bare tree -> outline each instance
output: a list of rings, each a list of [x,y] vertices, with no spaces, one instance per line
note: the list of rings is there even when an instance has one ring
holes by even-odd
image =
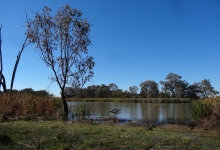
[[[22,47],[17,56],[17,59],[15,63],[13,72],[11,80],[10,91],[10,95],[12,95],[12,93],[14,81],[15,76],[17,69],[20,59],[22,53],[24,49],[27,45],[27,36],[26,38],[22,46]]]
[[[21,49],[18,54],[17,57],[14,67],[12,76],[11,81],[10,91],[10,95],[11,97],[13,87],[13,83],[14,83],[15,76],[17,69],[20,59],[22,53],[24,49],[27,45],[27,36],[23,44]],[[2,72],[3,70],[2,54],[1,46],[2,42],[1,35],[1,31],[2,25],[0,28],[0,90],[1,88],[1,84],[3,88],[4,93],[5,92],[7,92],[6,83],[5,78]]]
[[[29,42],[36,44],[36,49],[39,53],[42,60],[46,65],[46,66],[51,68],[54,74],[51,78],[52,80],[57,82],[61,91],[61,95],[63,103],[64,108],[65,120],[67,119],[68,113],[68,108],[65,96],[64,90],[67,85],[75,87],[82,87],[93,75],[93,70],[94,64],[93,57],[88,56],[88,47],[91,43],[89,36],[90,26],[86,19],[81,18],[82,13],[80,10],[71,8],[68,4],[60,7],[54,17],[50,15],[52,10],[49,7],[45,6],[40,14],[36,12],[34,19],[28,19],[26,24],[27,28],[26,34],[27,34]]]
[[[0,27],[0,90],[2,85],[3,89],[3,91],[6,92],[7,91],[6,86],[5,78],[2,72],[3,72],[3,68],[2,55],[1,45],[2,43],[1,32],[2,24]]]

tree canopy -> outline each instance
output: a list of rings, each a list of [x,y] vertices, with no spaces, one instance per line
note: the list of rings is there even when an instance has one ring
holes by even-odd
[[[67,102],[66,102],[64,90],[67,85],[77,88],[82,88],[85,83],[90,80],[93,76],[94,58],[88,55],[88,47],[91,43],[89,35],[90,29],[90,25],[87,19],[82,19],[82,13],[80,10],[70,7],[70,5],[64,5],[59,8],[57,12],[53,17],[51,14],[52,10],[46,6],[43,9],[41,13],[35,13],[34,19],[27,18],[27,22],[26,24],[27,30],[26,32],[29,42],[36,45],[36,49],[39,53],[42,60],[46,65],[52,69],[54,76],[50,77],[52,81],[56,81],[60,88],[61,92],[61,96],[63,101],[64,109],[65,116],[67,117],[68,111]]]

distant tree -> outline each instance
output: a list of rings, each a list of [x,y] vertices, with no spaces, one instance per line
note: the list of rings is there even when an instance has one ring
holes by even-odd
[[[114,91],[114,97],[119,98],[123,98],[123,90],[121,89],[117,89],[117,91]]]
[[[39,91],[34,91],[34,95],[39,96],[51,96],[50,93],[45,90],[37,90]]]
[[[96,96],[98,98],[109,98],[110,94],[110,90],[109,86],[108,86],[104,84],[103,84],[100,86],[99,87],[97,91]]]
[[[167,81],[160,81],[160,83],[162,86],[162,91],[165,93],[170,93],[171,95],[171,97],[184,97],[187,91],[187,89],[188,83],[185,81],[181,80],[182,77],[177,74],[171,73],[170,73],[166,76],[165,80]]]
[[[170,93],[159,92],[158,97],[159,98],[170,98]]]
[[[197,84],[192,84],[194,85],[189,85],[187,91],[187,96],[185,97],[192,99],[198,99],[199,98],[198,94],[199,96],[199,89]]]
[[[150,80],[146,80],[148,81],[145,81],[141,83],[140,82],[141,91],[141,95],[143,95],[145,97],[150,98],[154,98],[158,97],[159,92],[158,83],[154,82],[156,81]]]
[[[98,89],[99,91],[99,86],[95,85],[90,85],[92,86],[88,86],[87,89],[87,97],[90,98],[95,98],[97,94]]]
[[[189,83],[184,80],[180,80],[178,84],[176,84],[175,89],[175,97],[178,98],[183,98],[187,96],[188,84]]]
[[[110,93],[110,97],[114,98],[117,97],[118,87],[115,83],[110,83],[109,85]]]
[[[26,88],[21,90],[20,89],[20,93],[24,94],[25,93],[35,94],[33,93],[35,92],[34,89],[30,88]]]
[[[205,80],[200,81],[202,82],[194,83],[195,88],[196,86],[198,91],[198,96],[201,98],[205,98],[212,97],[220,93],[214,89],[215,88],[211,86],[211,84],[210,79],[203,79]]]
[[[30,43],[36,44],[36,48],[40,54],[42,60],[46,65],[52,69],[54,76],[50,79],[57,82],[61,91],[61,97],[63,102],[65,118],[63,119],[67,119],[68,113],[68,108],[66,99],[65,94],[65,88],[67,85],[79,88],[82,88],[85,83],[92,78],[93,74],[93,70],[94,64],[93,57],[88,56],[88,47],[91,43],[89,36],[90,26],[86,19],[81,19],[82,13],[80,10],[72,8],[68,4],[60,7],[54,17],[50,15],[52,10],[49,7],[45,6],[40,14],[35,12],[35,16],[33,20],[27,18],[27,22],[26,25],[27,29],[26,34]]]
[[[118,90],[118,86],[114,83],[110,83],[109,86],[110,91],[117,91]]]
[[[127,90],[126,89],[123,93],[123,98],[132,98],[132,94]]]
[[[132,86],[128,88],[130,89],[129,90],[130,92],[133,96],[133,97],[137,97],[138,87],[136,86]]]

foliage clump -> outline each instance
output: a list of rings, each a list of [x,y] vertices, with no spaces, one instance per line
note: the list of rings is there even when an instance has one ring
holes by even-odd
[[[195,120],[201,121],[200,122],[201,126],[205,129],[216,128],[220,128],[220,98],[212,98],[207,99],[203,99],[196,101],[193,102],[193,110],[192,114]]]
[[[28,120],[33,119],[58,119],[62,114],[62,104],[61,99],[50,96],[36,96],[32,94],[28,93],[29,94],[13,94],[10,98],[9,94],[1,93],[0,102],[1,107],[0,108],[1,119],[2,121],[6,121],[10,119],[13,120],[20,119],[24,119]]]

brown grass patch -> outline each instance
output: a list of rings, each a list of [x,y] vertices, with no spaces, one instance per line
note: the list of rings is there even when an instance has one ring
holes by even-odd
[[[1,120],[4,121],[17,119],[21,118],[29,120],[30,119],[56,119],[60,117],[62,113],[62,104],[60,99],[49,96],[41,96],[43,97],[32,95],[34,94],[13,94],[10,99],[10,95],[3,93],[0,96],[0,103],[1,107],[0,108]]]

